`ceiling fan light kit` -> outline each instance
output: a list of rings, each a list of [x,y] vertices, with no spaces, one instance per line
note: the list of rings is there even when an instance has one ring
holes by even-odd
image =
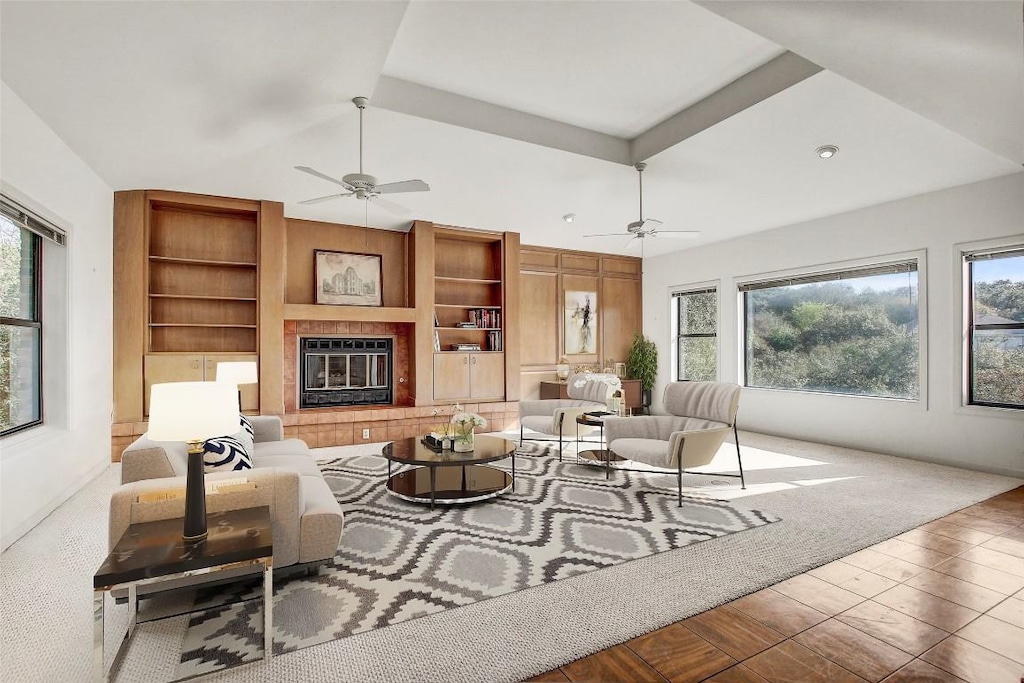
[[[421,192],[430,190],[429,184],[419,179],[409,180],[378,185],[378,179],[374,176],[363,172],[363,114],[369,102],[368,98],[360,96],[352,99],[359,112],[359,172],[346,174],[339,180],[307,166],[296,166],[295,169],[343,187],[347,192],[300,201],[299,204],[307,205],[319,203],[343,197],[354,197],[361,200],[372,200],[386,210],[396,213],[408,213],[408,209],[396,203],[381,199],[379,195],[409,192]]]

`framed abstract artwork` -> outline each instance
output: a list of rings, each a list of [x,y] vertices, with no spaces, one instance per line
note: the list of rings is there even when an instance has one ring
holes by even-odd
[[[381,256],[321,250],[315,250],[315,303],[320,304],[364,306],[382,306],[382,285]]]
[[[565,299],[564,316],[564,354],[569,355],[595,354],[597,350],[597,292],[569,291],[564,292]]]

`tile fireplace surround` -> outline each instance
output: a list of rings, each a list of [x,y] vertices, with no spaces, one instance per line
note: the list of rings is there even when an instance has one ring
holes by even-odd
[[[284,326],[284,347],[283,382],[285,413],[282,418],[286,438],[298,438],[315,447],[386,441],[414,436],[426,432],[430,426],[449,419],[452,410],[450,405],[412,407],[409,393],[411,324],[404,323],[311,321],[285,321]],[[298,355],[298,338],[306,336],[332,336],[394,336],[393,365],[395,405],[340,408],[297,409]],[[498,431],[518,426],[518,402],[462,403],[464,409],[481,414],[488,422],[487,431]],[[111,459],[119,462],[122,451],[147,429],[147,422],[113,424],[111,428]],[[370,430],[368,439],[362,437],[364,428]],[[441,412],[434,417],[435,409]]]

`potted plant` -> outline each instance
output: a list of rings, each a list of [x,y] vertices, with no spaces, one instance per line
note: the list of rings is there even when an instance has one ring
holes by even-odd
[[[655,343],[640,333],[636,333],[634,337],[628,354],[626,366],[628,378],[640,380],[642,392],[642,404],[645,412],[649,412],[649,408],[652,402],[652,393],[657,376],[658,366],[658,353]]]

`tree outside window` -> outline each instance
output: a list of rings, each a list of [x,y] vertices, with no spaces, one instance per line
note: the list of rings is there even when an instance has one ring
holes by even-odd
[[[41,329],[39,297],[40,237],[0,214],[0,436],[37,424],[41,421]]]
[[[969,360],[970,375],[968,403],[978,405],[1011,408],[1024,408],[1024,247],[998,252],[967,255],[970,309]]]
[[[917,399],[919,394],[919,322],[918,277],[916,261],[744,285],[746,386],[890,398]]]
[[[717,360],[717,289],[703,289],[696,291],[677,293],[673,295],[676,321],[676,355],[675,380],[716,381],[718,376]]]

